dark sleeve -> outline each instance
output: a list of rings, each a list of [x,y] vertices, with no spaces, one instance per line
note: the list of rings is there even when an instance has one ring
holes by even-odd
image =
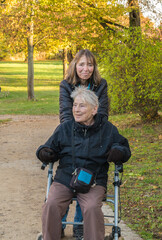
[[[71,97],[70,97],[72,90],[70,86],[70,84],[68,84],[66,80],[64,80],[60,83],[60,87],[59,102],[59,114],[60,122],[63,123],[64,121],[71,120],[73,118],[72,111],[73,101]]]
[[[49,148],[53,150],[56,155],[55,160],[56,162],[59,158],[60,148],[60,127],[61,129],[60,124],[56,129],[52,135],[46,142],[46,143],[40,146],[39,147],[36,152],[36,155],[39,160],[39,153],[42,148]]]
[[[101,115],[106,117],[107,120],[108,118],[108,100],[107,87],[107,83],[105,79],[103,79],[102,78],[101,83],[97,88],[96,91],[96,95],[97,95],[99,100],[99,104],[98,113],[101,114]]]
[[[111,148],[115,148],[123,152],[124,156],[122,161],[123,163],[127,161],[129,161],[127,160],[131,157],[131,153],[129,145],[128,140],[120,134],[119,134],[118,130],[114,125],[113,127],[113,143],[111,147]]]

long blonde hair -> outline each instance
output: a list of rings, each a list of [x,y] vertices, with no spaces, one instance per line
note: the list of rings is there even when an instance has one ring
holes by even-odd
[[[96,59],[95,58],[93,54],[87,49],[82,49],[76,54],[74,58],[71,62],[67,71],[66,77],[66,81],[71,84],[74,85],[76,85],[80,83],[80,80],[77,74],[76,69],[76,65],[82,56],[84,56],[93,64],[94,68],[93,74],[92,75],[89,81],[92,83],[96,84],[94,85],[99,85],[101,81],[101,77],[98,70],[97,65]]]

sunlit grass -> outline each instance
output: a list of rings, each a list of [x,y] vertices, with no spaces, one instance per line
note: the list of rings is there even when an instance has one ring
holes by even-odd
[[[34,101],[29,101],[27,94],[27,63],[19,62],[0,62],[0,88],[1,86],[0,99],[1,105],[0,110],[0,114],[32,114],[36,115],[47,114],[58,114],[59,108],[59,86],[60,82],[63,78],[63,67],[61,61],[46,61],[42,62],[34,62],[34,91],[35,97]]]
[[[20,87],[4,86],[2,84],[1,89],[3,91],[14,92],[25,91],[25,92],[27,91],[27,87]],[[36,86],[35,88],[34,86],[34,91],[48,91],[59,90],[59,86]]]
[[[62,62],[60,61],[44,61],[40,62],[35,62],[34,65],[34,82],[35,86],[40,85],[58,85],[60,81],[63,77],[63,69]],[[27,84],[27,77],[28,67],[27,63],[21,62],[0,62],[0,86],[6,86],[10,85],[15,86],[26,86]]]

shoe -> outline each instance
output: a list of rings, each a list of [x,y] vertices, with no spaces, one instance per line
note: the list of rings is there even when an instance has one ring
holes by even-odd
[[[65,236],[64,229],[62,228],[61,234],[61,238],[64,238]]]
[[[111,233],[109,236],[105,236],[104,240],[113,240],[114,238]]]
[[[40,232],[37,236],[36,240],[43,240],[42,232],[41,234]]]
[[[76,237],[76,240],[84,240],[84,238],[82,237]]]
[[[74,228],[73,229],[73,237],[77,238],[75,239],[78,240],[83,240],[83,225],[79,225]]]

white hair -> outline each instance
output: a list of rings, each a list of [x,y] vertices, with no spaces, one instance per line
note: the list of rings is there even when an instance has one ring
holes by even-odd
[[[98,98],[94,92],[88,89],[86,88],[88,87],[81,86],[77,87],[76,87],[74,91],[71,93],[71,97],[72,97],[74,101],[77,96],[81,96],[84,101],[90,104],[95,107],[97,106],[98,108],[99,104]]]

